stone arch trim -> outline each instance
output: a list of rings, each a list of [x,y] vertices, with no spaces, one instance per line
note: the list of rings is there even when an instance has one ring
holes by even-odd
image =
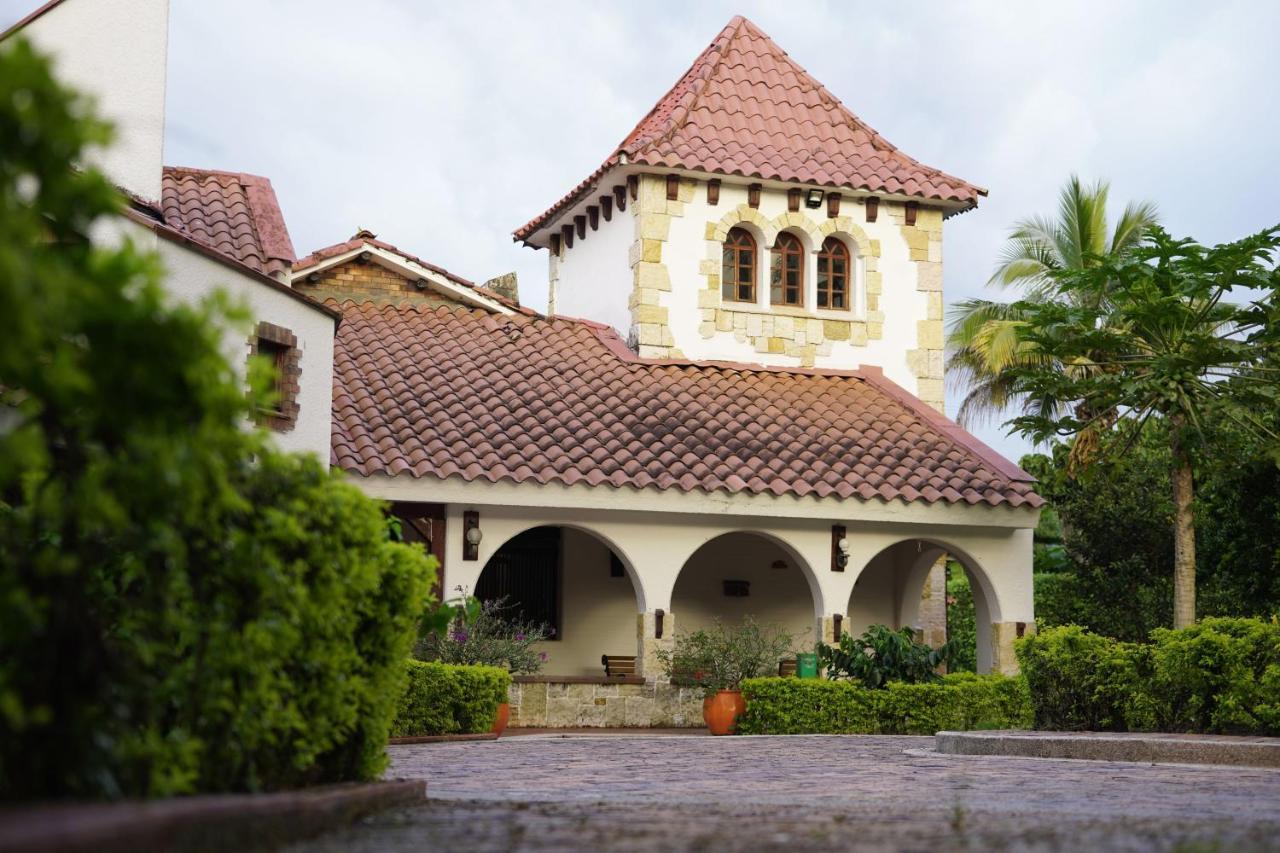
[[[488,558],[475,574],[477,581],[495,555],[513,539],[530,530],[541,527],[555,527],[572,529],[590,536],[606,546],[612,553],[618,557],[631,584],[636,598],[637,612],[641,613],[645,611],[649,600],[643,580],[632,559],[617,543],[614,539],[594,529],[588,525],[577,523],[549,522],[528,523],[506,537],[498,547],[493,549]]]
[[[802,233],[809,242],[808,251],[816,253],[824,238],[819,226],[803,213],[795,212],[787,212],[778,215],[770,223],[776,234],[786,230]]]
[[[762,214],[758,210],[747,205],[740,205],[728,211],[718,222],[708,224],[707,233],[707,241],[717,243],[723,243],[727,236],[730,229],[739,224],[746,223],[753,225],[760,231],[767,245],[762,249],[771,246],[776,239],[778,229],[774,227],[770,220]]]

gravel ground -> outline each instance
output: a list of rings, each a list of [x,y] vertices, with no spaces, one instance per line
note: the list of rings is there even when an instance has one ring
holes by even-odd
[[[488,742],[392,747],[390,777],[428,778],[430,801],[423,806],[380,814],[341,832],[290,849],[294,851],[523,850],[971,850],[1280,850],[1280,770],[937,755],[928,751],[932,738],[880,737],[794,737],[716,738],[614,737],[524,737]]]

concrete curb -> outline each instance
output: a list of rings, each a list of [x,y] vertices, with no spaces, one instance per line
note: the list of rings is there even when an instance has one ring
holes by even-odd
[[[120,853],[153,850],[209,851],[221,852],[268,849],[344,826],[368,814],[388,808],[422,802],[426,796],[426,783],[421,780],[401,780],[367,784],[347,784],[276,793],[196,796],[146,802],[41,805],[30,808],[0,810],[0,850],[4,853]]]
[[[1280,738],[1177,734],[1000,731],[938,732],[935,737],[936,751],[941,754],[1094,760],[1151,763],[1200,764],[1249,767],[1280,768]]]

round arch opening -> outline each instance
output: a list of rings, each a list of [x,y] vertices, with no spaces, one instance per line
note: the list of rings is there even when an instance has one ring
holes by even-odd
[[[963,552],[942,542],[925,539],[909,539],[883,548],[865,566],[857,577],[846,611],[846,631],[859,636],[872,625],[882,624],[895,629],[912,628],[924,642],[936,647],[954,637],[973,647],[970,654],[978,672],[990,672],[993,664],[992,623],[999,621],[999,609],[992,585],[979,565]],[[952,608],[947,607],[954,596],[958,599]]]
[[[607,541],[590,531],[570,526],[537,526],[514,535],[493,553],[479,574],[473,594],[483,602],[502,600],[512,615],[525,621],[545,623],[552,629],[552,636],[535,647],[546,656],[543,675],[602,676],[601,655],[635,655],[637,646],[636,617],[643,605],[629,564]]]
[[[767,535],[746,531],[721,534],[701,545],[685,562],[675,581],[671,598],[671,608],[678,634],[684,634],[711,626],[717,619],[726,625],[734,625],[749,615],[762,624],[779,626],[793,635],[796,647],[813,644],[818,592],[811,570],[792,548]]]

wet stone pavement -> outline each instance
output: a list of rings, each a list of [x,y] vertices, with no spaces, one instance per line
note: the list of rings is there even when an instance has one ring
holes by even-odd
[[[940,755],[929,752],[933,738],[849,736],[723,738],[614,736],[504,738],[498,741],[392,747],[388,777],[427,778],[430,801],[422,806],[379,814],[351,828],[290,849],[295,851],[524,850],[946,850],[1161,850],[1194,851],[1280,850],[1280,770]]]

